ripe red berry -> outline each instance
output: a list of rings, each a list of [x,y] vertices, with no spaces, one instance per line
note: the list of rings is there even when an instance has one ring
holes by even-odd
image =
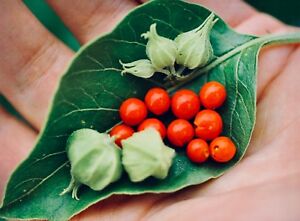
[[[151,112],[156,115],[161,115],[165,113],[169,110],[170,104],[170,98],[166,90],[165,90],[161,88],[151,88],[147,93],[145,97],[145,103],[150,112]]]
[[[196,93],[190,90],[184,89],[177,91],[173,96],[171,101],[171,105],[173,113],[177,118],[189,120],[193,118],[196,115],[200,108],[200,102],[199,98]]]
[[[143,101],[140,100],[136,98],[129,98],[122,103],[119,112],[120,112],[120,116],[123,122],[128,125],[133,126],[137,125],[143,121],[146,118],[147,114],[147,110],[146,106]]]
[[[236,147],[234,143],[232,142],[230,138],[226,137],[222,136],[224,137],[218,137],[212,141],[209,148],[210,150],[210,154],[213,159],[218,162],[224,163],[230,161],[234,156],[236,152]]]
[[[214,81],[212,81],[205,84],[204,85],[201,89],[199,93],[201,103],[205,108],[210,109],[215,109],[221,107],[224,102],[226,98],[226,90],[224,86],[218,82]]]
[[[122,140],[127,138],[131,136],[134,132],[134,130],[130,127],[123,124],[119,125],[118,125],[113,128],[110,133],[110,136],[115,138],[115,143],[119,146],[121,147],[122,146],[121,143]]]
[[[215,138],[221,134],[223,128],[223,124],[221,116],[215,111],[211,110],[201,110],[196,116],[194,121],[194,125],[196,126],[195,132],[197,137],[198,137],[205,140],[211,140]]]
[[[139,131],[143,130],[147,128],[151,127],[157,130],[160,134],[163,140],[165,138],[167,131],[166,133],[166,128],[164,124],[159,120],[155,118],[149,118],[145,120],[139,125],[138,130]]]
[[[201,139],[192,139],[194,140],[190,141],[188,145],[186,150],[188,158],[193,162],[198,163],[202,163],[206,161],[208,159],[209,155],[209,148],[207,142]]]
[[[170,123],[167,129],[167,136],[170,143],[177,147],[182,147],[188,143],[194,136],[194,129],[192,125],[186,120],[182,119],[176,119]]]

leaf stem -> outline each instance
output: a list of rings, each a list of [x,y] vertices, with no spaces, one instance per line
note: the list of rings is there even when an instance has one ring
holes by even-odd
[[[169,67],[170,69],[171,76],[176,76],[176,74],[177,74],[174,66],[171,66]]]
[[[177,75],[180,76],[182,76],[182,74],[186,68],[185,66],[181,65],[178,69],[177,71]]]

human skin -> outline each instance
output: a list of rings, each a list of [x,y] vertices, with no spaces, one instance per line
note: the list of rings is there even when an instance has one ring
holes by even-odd
[[[253,220],[292,221],[300,219],[300,152],[299,144],[300,118],[300,95],[299,91],[300,73],[300,46],[295,45],[274,46],[263,49],[259,57],[257,99],[257,120],[249,148],[243,160],[236,166],[221,177],[201,185],[194,186],[172,194],[147,194],[139,196],[116,196],[100,202],[73,218],[73,220],[119,220],[126,221],[187,220],[191,221],[203,219],[207,221],[226,220]],[[45,117],[49,102],[59,78],[74,53],[42,26],[21,1],[0,1],[0,52],[0,93],[6,97],[33,127],[32,129],[12,116],[0,106],[0,163],[0,196],[10,174],[19,162],[26,157],[33,145]],[[48,0],[50,4],[81,43],[85,43],[97,35],[110,31],[121,18],[138,4],[131,0],[97,0],[91,1],[69,0],[56,1]],[[245,3],[238,0],[193,0],[213,10],[237,31],[249,34],[262,35],[270,33],[284,33],[298,30],[286,25],[270,16],[256,11]]]

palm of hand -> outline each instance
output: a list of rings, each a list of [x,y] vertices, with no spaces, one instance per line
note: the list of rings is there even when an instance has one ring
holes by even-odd
[[[264,49],[260,56],[259,64],[258,85],[257,122],[248,152],[242,161],[234,168],[221,177],[205,184],[186,189],[177,193],[162,195],[146,195],[130,197],[122,196],[116,196],[97,204],[73,219],[94,220],[152,220],[197,220],[201,218],[208,220],[246,220],[256,218],[263,220],[295,220],[300,217],[300,213],[296,206],[300,203],[299,177],[300,151],[296,144],[300,139],[297,133],[300,128],[300,105],[296,105],[300,97],[297,87],[300,80],[299,69],[300,49],[296,46],[289,45]],[[52,42],[46,47],[39,48],[40,39],[31,44],[35,37],[31,36],[15,39],[6,45],[7,39],[12,34],[12,30],[5,30],[0,37],[0,48],[7,55],[0,61],[1,79],[6,79],[8,83],[0,83],[1,93],[7,97],[38,131],[44,117],[46,108],[55,83],[65,64],[72,57],[72,52],[39,26],[32,30]],[[115,21],[135,5],[132,1],[115,1],[112,5],[108,1],[96,3],[83,3],[87,10],[75,19],[71,19],[73,11],[68,9],[81,10],[81,1],[70,2],[63,5],[53,0],[48,0],[59,13],[68,12],[62,17],[77,37],[83,42],[98,34],[102,31],[114,26]],[[248,6],[241,2],[232,0],[222,4],[217,0],[211,1],[199,0],[199,2],[211,8],[227,20],[236,30],[252,34],[264,34],[268,32],[287,32],[290,28],[270,17],[256,12]],[[36,132],[17,121],[0,109],[0,146],[3,148],[1,158],[5,165],[0,170],[0,187],[3,188],[4,182],[16,163],[25,156],[35,139]],[[1,23],[6,23],[5,27],[17,26],[18,29],[21,24],[15,24],[10,16],[6,13]],[[22,11],[25,17],[30,15],[20,3],[9,3],[13,9]],[[11,53],[18,53],[24,56],[19,58],[10,57]],[[26,25],[36,25],[36,20]],[[22,51],[15,46],[22,44]],[[13,142],[10,137],[19,137]],[[20,143],[25,144],[20,150]],[[5,10],[6,4],[0,10]],[[37,106],[32,106],[34,100]],[[41,113],[35,116],[31,113]],[[43,76],[36,74],[43,72]],[[22,91],[25,96],[19,95]],[[15,64],[19,65],[14,69]]]

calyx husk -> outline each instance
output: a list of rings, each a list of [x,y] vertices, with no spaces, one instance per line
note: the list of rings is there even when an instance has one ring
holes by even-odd
[[[115,145],[114,140],[107,134],[98,132],[91,129],[81,129],[72,133],[69,137],[67,143],[67,153],[71,166],[71,180],[69,186],[60,194],[62,195],[72,191],[72,197],[78,200],[78,194],[77,194],[79,187],[83,184],[88,186],[92,189],[97,191],[101,190],[113,182],[119,179],[122,173],[121,156],[121,150]]]
[[[172,160],[175,155],[175,150],[165,145],[158,131],[152,128],[148,128],[146,129],[135,133],[130,137],[122,141],[123,151],[122,162],[124,166],[125,171],[128,173],[129,177],[132,182],[139,182],[151,176],[159,179],[163,179],[167,177],[170,168],[172,163]]]

